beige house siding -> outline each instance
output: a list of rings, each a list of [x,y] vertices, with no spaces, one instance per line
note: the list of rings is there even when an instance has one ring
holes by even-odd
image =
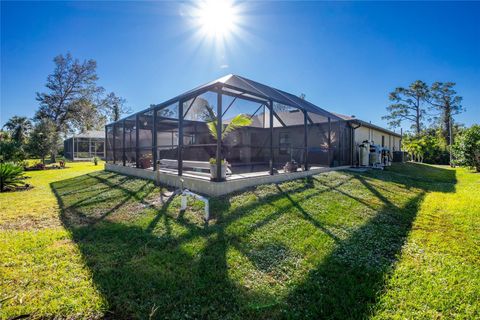
[[[400,138],[396,136],[374,129],[363,126],[355,130],[355,144],[359,144],[366,140],[372,141],[376,144],[382,145],[382,136],[384,136],[384,146],[389,148],[393,151],[400,151]]]
[[[355,130],[355,143],[358,144],[359,144],[366,140],[370,140],[370,131],[368,128],[364,127],[360,127]]]

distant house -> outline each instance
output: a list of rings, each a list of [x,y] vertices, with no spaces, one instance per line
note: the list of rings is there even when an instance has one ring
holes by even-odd
[[[95,157],[104,158],[105,156],[105,131],[89,131],[74,135],[64,140],[64,154],[65,158],[75,161],[87,160],[91,160]]]

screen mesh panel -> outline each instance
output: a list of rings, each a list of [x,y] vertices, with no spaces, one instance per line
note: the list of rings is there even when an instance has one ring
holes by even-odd
[[[274,173],[284,173],[289,164],[295,162],[299,168],[307,164],[311,167],[347,165],[351,161],[351,130],[347,121],[301,98],[281,90],[235,75],[229,75],[187,92],[163,104],[151,105],[149,109],[140,112],[106,127],[107,142],[106,140],[107,161],[152,170],[158,165],[160,169],[187,173],[209,175],[211,160],[217,158],[217,153],[229,163],[231,174],[261,173],[266,174],[273,165]],[[222,121],[221,132],[221,143],[217,145],[218,127],[215,125],[221,116]],[[88,145],[89,152],[96,152],[102,148],[96,142]],[[85,145],[79,145],[71,152],[85,152]],[[221,111],[218,110],[219,95],[221,95]],[[182,167],[178,170],[179,159],[183,162]],[[68,153],[67,144],[64,151]]]

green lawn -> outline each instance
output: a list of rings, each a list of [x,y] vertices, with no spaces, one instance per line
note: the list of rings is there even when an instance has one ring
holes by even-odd
[[[107,318],[207,318],[211,319],[276,318],[316,319],[323,318],[431,319],[480,318],[480,175],[461,169],[409,164],[397,165],[386,171],[370,171],[363,173],[333,172],[277,185],[268,185],[212,200],[211,207],[213,218],[207,226],[202,221],[202,205],[195,203],[185,212],[179,212],[179,198],[170,199],[163,205],[159,200],[159,190],[149,182],[102,171],[90,164],[71,164],[71,169],[30,173],[34,189],[26,192],[0,194],[0,316],[6,318],[27,314],[33,317]]]

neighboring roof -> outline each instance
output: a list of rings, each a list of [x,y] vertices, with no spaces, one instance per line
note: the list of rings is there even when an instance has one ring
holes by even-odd
[[[78,138],[105,138],[105,131],[98,131],[90,130],[92,131],[87,131],[82,133],[76,134],[75,134],[71,137]]]
[[[300,125],[304,126],[304,117],[302,113],[295,109],[295,111],[284,111],[276,112],[276,115],[281,119],[283,123],[287,124],[287,126]],[[253,116],[249,115],[246,115],[251,117],[253,127],[262,127],[264,120],[264,115],[265,114],[261,113]],[[312,122],[316,124],[323,123],[328,123],[328,118],[320,116],[316,114],[310,114],[309,117]],[[274,127],[278,127],[282,126],[282,125],[275,116],[273,120],[274,122]],[[223,122],[228,123],[232,119],[227,119]]]
[[[372,123],[361,120],[354,117],[349,116],[341,114],[335,113],[335,115],[346,121],[354,121],[358,122],[362,126],[377,130],[392,135],[399,137],[401,137],[401,135],[400,134],[384,128],[373,124]]]
[[[345,115],[337,113],[333,113],[337,116],[344,120],[348,120],[346,121],[353,120],[360,120],[354,117]]]
[[[241,95],[246,98],[254,98],[266,101],[271,100],[278,103],[287,105],[301,109],[311,113],[314,113],[329,117],[335,120],[341,120],[338,116],[311,103],[292,94],[286,92],[237,75],[230,74],[204,84],[186,92],[160,104],[161,105],[168,105],[182,99],[190,99],[197,95],[217,86],[223,87],[225,91]],[[147,111],[149,109],[146,109],[139,112],[139,113]]]

